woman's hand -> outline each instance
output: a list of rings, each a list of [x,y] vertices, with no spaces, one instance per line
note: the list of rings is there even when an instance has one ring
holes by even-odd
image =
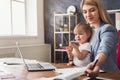
[[[88,64],[86,70],[85,69],[85,74],[90,74],[88,76],[92,78],[97,77],[99,73],[100,67],[101,66],[104,64],[107,58],[108,57],[104,54],[106,53],[99,53],[96,57],[95,61]],[[96,59],[99,59],[97,63],[96,64],[93,69],[90,69],[94,66],[92,65],[95,64]]]
[[[98,76],[100,68],[97,64],[92,71],[91,69],[93,66],[93,62],[92,62],[88,64],[86,70],[85,69],[85,74],[89,77],[94,78]]]

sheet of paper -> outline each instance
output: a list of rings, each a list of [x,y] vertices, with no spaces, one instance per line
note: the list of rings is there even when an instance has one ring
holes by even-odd
[[[56,79],[69,80],[71,80],[78,77],[83,74],[85,69],[87,68],[85,67],[82,68],[78,67],[75,67],[71,68],[67,68],[57,69],[54,71],[60,74],[54,78]]]
[[[81,68],[79,67],[75,67],[71,68],[67,68],[57,69],[54,71],[60,74],[64,74],[68,73],[79,72],[77,71],[82,72],[84,73],[84,72],[86,68],[86,67]]]
[[[3,58],[2,61],[4,64],[14,65],[15,64],[23,64],[23,60],[20,58]],[[35,60],[25,59],[25,62],[28,63],[37,63],[39,62]]]
[[[11,72],[7,72],[9,71],[3,66],[0,66],[0,80],[4,80],[5,79],[10,80],[8,79],[13,80],[11,79],[15,78],[15,74],[14,76]]]
[[[54,80],[54,77],[47,78],[43,77],[42,78],[32,79],[33,80]]]
[[[9,80],[10,79],[11,80],[17,77],[14,76],[16,75],[10,74],[3,74],[5,75],[0,75],[0,78],[1,80],[5,79]]]
[[[57,69],[54,71],[58,73],[61,74],[57,76],[54,78],[65,80],[71,80],[80,76],[81,75],[83,75],[86,68],[87,67],[81,67],[83,68],[79,67],[75,67],[71,68],[67,68]],[[101,69],[100,72],[103,72]]]

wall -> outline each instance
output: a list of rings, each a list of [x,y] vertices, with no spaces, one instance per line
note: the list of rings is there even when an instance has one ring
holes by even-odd
[[[49,44],[34,44],[32,45],[19,45],[21,51],[24,57],[24,58],[29,59],[35,59],[41,61],[45,61],[50,62],[51,60],[51,45]],[[18,50],[16,46],[9,46],[5,47],[0,47],[0,58],[4,58],[3,57],[5,58],[8,57],[6,58],[11,57],[20,57]]]
[[[77,13],[79,14],[78,17],[78,22],[82,20],[81,19],[83,20],[83,18],[80,14],[80,10],[79,5],[81,1],[82,0],[44,0],[44,16],[45,14],[44,18],[45,32],[45,43],[51,43],[52,45],[52,57],[53,55],[53,40],[54,42],[53,37],[54,37],[53,34],[53,24],[54,26],[53,21],[53,13],[54,11],[61,12],[66,12],[68,6],[71,5],[75,5],[77,8]],[[120,0],[103,0],[104,3],[106,7],[106,9],[110,10],[113,9],[120,9],[120,5],[119,7],[120,3]],[[113,19],[114,22],[114,15],[111,15],[111,16]]]

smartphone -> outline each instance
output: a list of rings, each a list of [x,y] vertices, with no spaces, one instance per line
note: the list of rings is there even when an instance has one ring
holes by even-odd
[[[70,41],[70,42],[75,44],[78,45],[79,45],[79,42],[75,41]]]

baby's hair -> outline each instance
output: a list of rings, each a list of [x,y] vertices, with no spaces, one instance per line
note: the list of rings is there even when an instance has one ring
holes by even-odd
[[[92,29],[89,24],[84,23],[80,22],[82,23],[79,23],[75,26],[74,31],[75,32],[80,33],[81,31],[85,31],[89,36],[88,42],[90,40],[92,33]]]

